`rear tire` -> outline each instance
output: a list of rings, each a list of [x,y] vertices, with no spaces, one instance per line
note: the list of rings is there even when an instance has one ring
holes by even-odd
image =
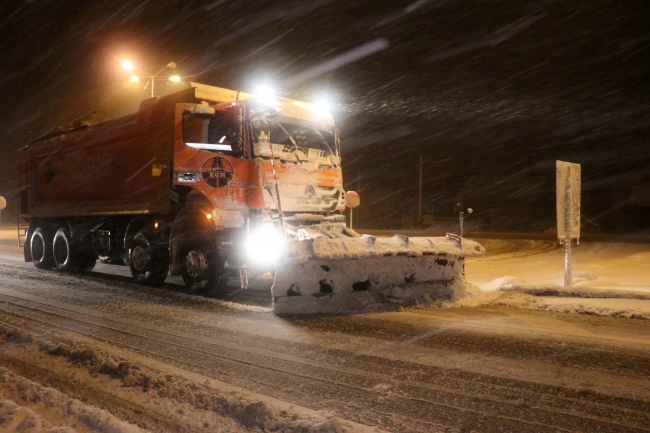
[[[146,229],[142,229],[136,233],[130,245],[128,252],[129,258],[128,263],[133,277],[138,284],[157,287],[163,284],[167,276],[169,268],[169,254],[166,248],[160,247],[155,243],[153,235]]]
[[[61,272],[73,272],[79,269],[84,259],[84,254],[78,252],[74,242],[70,235],[69,230],[65,227],[61,227],[55,233],[52,246],[54,264]]]
[[[225,268],[225,260],[220,257],[211,241],[204,234],[198,234],[186,242],[181,251],[182,268],[181,274],[186,287],[197,293],[206,294],[208,293],[215,294],[223,291],[227,286],[229,274]]]
[[[49,231],[40,227],[36,227],[30,239],[30,248],[32,261],[35,267],[41,269],[51,269],[54,264],[53,255],[53,237]]]

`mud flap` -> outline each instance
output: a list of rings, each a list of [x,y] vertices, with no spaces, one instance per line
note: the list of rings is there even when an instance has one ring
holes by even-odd
[[[465,290],[464,268],[465,258],[483,255],[484,249],[480,244],[466,239],[430,238],[413,238],[397,235],[391,238],[376,238],[369,236],[350,238],[318,238],[292,241],[288,244],[286,258],[276,265],[276,274],[273,288],[274,310],[276,314],[332,314],[396,309],[399,305],[410,305],[416,302],[437,299],[451,299]]]

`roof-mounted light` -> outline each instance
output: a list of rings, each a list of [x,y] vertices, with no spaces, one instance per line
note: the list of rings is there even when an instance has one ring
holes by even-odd
[[[273,89],[268,86],[264,85],[257,88],[254,94],[254,99],[259,102],[266,105],[275,105],[275,100],[274,95],[275,93]]]

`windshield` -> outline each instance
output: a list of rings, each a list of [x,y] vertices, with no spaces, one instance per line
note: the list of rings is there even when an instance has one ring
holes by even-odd
[[[241,156],[243,151],[242,146],[242,142],[239,132],[238,113],[233,111],[216,111],[214,115],[203,115],[199,116],[189,113],[183,114],[183,137],[186,145],[194,148],[211,151],[228,155]]]
[[[284,119],[277,121],[260,118],[254,118],[251,124],[254,144],[267,143],[269,142],[275,145],[283,145],[286,151],[299,151],[306,155],[314,153],[321,157],[327,157],[331,155],[337,155],[337,147],[334,132],[324,130],[305,124],[301,125],[293,123]]]

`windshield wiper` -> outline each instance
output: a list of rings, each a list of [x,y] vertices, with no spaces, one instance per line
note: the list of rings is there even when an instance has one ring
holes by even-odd
[[[288,132],[280,123],[274,122],[274,125],[278,127],[281,131],[285,133],[291,142],[293,147],[293,150],[291,151],[295,151],[298,147],[298,146],[296,142],[292,136]]]
[[[319,137],[325,145],[330,153],[330,155],[335,155],[335,154],[332,150],[327,141],[324,137],[319,130],[315,129],[314,130]]]

